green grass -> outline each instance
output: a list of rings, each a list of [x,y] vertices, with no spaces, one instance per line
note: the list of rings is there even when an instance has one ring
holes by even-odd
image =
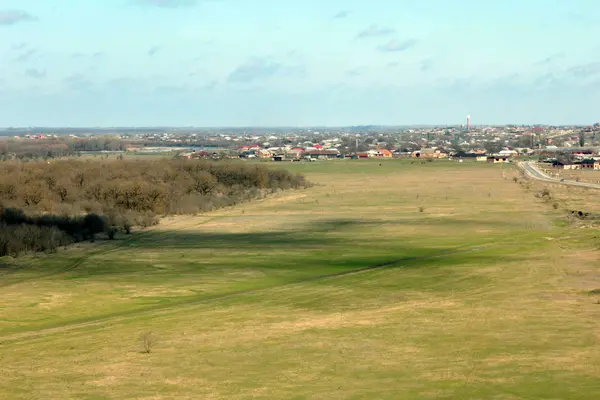
[[[597,259],[599,254],[593,233],[561,222],[564,215],[508,179],[510,167],[470,162],[411,163],[407,160],[343,160],[322,162],[268,164],[306,174],[317,186],[306,190],[292,191],[204,216],[168,218],[159,227],[114,241],[83,245],[51,255],[1,260],[0,278],[0,398],[121,399],[465,399],[595,399],[600,391],[599,317]],[[143,354],[139,335],[152,330],[158,341],[150,354]]]

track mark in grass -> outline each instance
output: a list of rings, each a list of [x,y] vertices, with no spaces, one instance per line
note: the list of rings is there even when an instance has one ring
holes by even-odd
[[[512,245],[509,243],[503,244],[490,244],[444,251],[433,254],[406,257],[374,265],[356,269],[323,275],[319,275],[285,283],[238,291],[211,296],[191,296],[182,301],[162,302],[156,303],[149,307],[99,316],[94,316],[54,325],[35,330],[22,332],[0,337],[0,344],[38,338],[48,334],[59,333],[69,330],[95,326],[112,321],[116,322],[143,315],[156,314],[178,308],[187,307],[193,307],[198,305],[233,298],[237,296],[257,293],[278,288],[289,287],[306,283],[346,276],[394,266],[399,264],[431,259],[476,251],[480,251],[484,248],[488,249]]]
[[[49,278],[68,272],[75,269],[81,265],[86,261],[92,257],[96,255],[100,255],[108,253],[112,251],[118,250],[120,248],[112,248],[108,249],[95,250],[76,258],[72,264],[67,265],[67,267],[52,271],[30,278],[26,278],[20,279],[0,285],[0,287],[7,287],[27,282],[33,280],[37,280]]]

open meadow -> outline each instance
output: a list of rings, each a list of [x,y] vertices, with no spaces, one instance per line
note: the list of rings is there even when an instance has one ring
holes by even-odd
[[[109,241],[74,245],[55,254],[0,259],[0,399],[558,399],[597,399],[600,392],[600,286],[598,229],[569,222],[563,210],[516,183],[513,166],[441,161],[426,163],[392,160],[338,160],[325,162],[272,164],[304,174],[315,186],[307,189],[283,191],[267,198],[197,216],[167,217],[160,225]]]

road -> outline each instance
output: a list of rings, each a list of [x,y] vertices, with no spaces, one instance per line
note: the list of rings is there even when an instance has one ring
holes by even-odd
[[[519,162],[519,167],[523,169],[526,174],[532,178],[542,181],[550,183],[556,183],[565,185],[582,187],[596,189],[600,189],[600,184],[587,183],[583,182],[579,182],[568,180],[559,180],[561,179],[551,177],[546,174],[538,169],[534,162]]]

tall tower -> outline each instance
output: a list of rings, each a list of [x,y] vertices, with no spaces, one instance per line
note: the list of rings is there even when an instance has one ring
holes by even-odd
[[[470,130],[471,128],[471,119],[470,115],[467,115],[466,119],[467,123],[467,130]]]

